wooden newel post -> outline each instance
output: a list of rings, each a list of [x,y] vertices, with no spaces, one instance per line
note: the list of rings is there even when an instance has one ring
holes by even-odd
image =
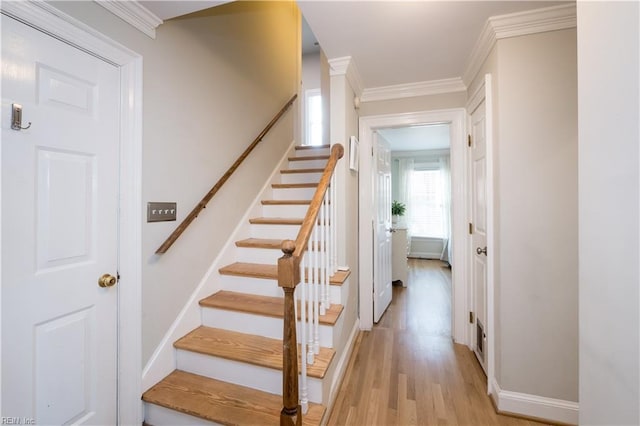
[[[280,426],[302,425],[301,408],[298,404],[298,363],[295,308],[295,299],[294,294],[295,288],[300,281],[299,258],[292,256],[295,249],[295,241],[285,240],[282,245],[283,256],[278,261],[278,285],[283,288],[284,293],[283,348],[283,407],[280,417]]]

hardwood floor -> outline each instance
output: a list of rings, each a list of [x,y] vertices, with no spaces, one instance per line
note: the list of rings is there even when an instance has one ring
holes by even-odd
[[[394,287],[392,303],[379,323],[369,332],[362,333],[358,339],[343,382],[327,425],[537,425],[541,423],[496,414],[492,404],[486,393],[486,378],[472,352],[465,346],[452,343],[450,312],[451,272],[441,261],[410,259],[407,288]]]

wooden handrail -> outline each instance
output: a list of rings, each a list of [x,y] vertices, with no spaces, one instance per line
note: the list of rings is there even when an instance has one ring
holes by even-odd
[[[220,189],[251,152],[261,141],[276,123],[290,107],[297,98],[297,94],[294,94],[289,100],[274,117],[241,155],[237,159],[233,164],[211,189],[164,242],[156,251],[156,254],[162,254],[166,252],[193,221]]]
[[[286,426],[301,425],[301,408],[298,404],[298,363],[294,291],[300,280],[300,263],[314,227],[318,219],[318,215],[324,198],[339,159],[344,155],[343,145],[337,144],[331,148],[331,154],[306,214],[295,242],[291,240],[285,240],[282,244],[283,256],[278,259],[278,284],[284,290],[283,346],[283,407],[280,417],[280,426]]]

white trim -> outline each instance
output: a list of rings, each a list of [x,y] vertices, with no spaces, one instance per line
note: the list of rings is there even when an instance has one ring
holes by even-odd
[[[358,318],[356,320],[340,358],[337,362],[337,365],[331,383],[328,401],[326,405],[326,413],[331,413],[337,397],[339,393],[339,389],[342,382],[352,354],[354,349],[354,344],[360,329]]]
[[[200,300],[220,290],[220,283],[218,270],[224,265],[233,262],[230,254],[234,254],[235,242],[247,236],[249,232],[249,219],[257,214],[256,209],[261,208],[261,200],[265,199],[265,194],[276,179],[295,146],[295,140],[286,151],[272,173],[254,199],[244,215],[239,221],[228,239],[173,322],[150,358],[142,372],[142,392],[146,391],[173,371],[176,367],[176,353],[173,345],[175,341],[182,337],[195,328],[202,325]]]
[[[354,61],[349,55],[345,57],[341,57],[328,60],[330,67],[330,76],[345,75],[351,86],[357,98],[362,95],[364,87],[363,81]]]
[[[579,404],[575,402],[510,391],[502,390],[495,379],[490,382],[491,391],[499,413],[520,415],[543,420],[567,424],[578,424],[579,416]]]
[[[94,0],[96,3],[148,36],[154,40],[156,37],[156,28],[164,21],[137,1],[133,0],[124,1],[120,0]]]
[[[460,77],[445,79],[410,83],[369,88],[365,88],[362,93],[361,102],[366,102],[387,100],[447,93],[461,92],[468,89]]]
[[[121,80],[120,142],[121,146],[120,199],[119,271],[121,278],[118,287],[118,321],[119,325],[118,348],[118,418],[120,424],[140,424],[142,420],[142,405],[140,401],[141,355],[141,225],[142,212],[141,193],[142,115],[142,57],[41,0],[29,2],[1,2],[2,13],[93,55],[101,58],[119,67]]]
[[[468,86],[479,71],[497,40],[501,39],[576,27],[576,7],[575,3],[568,4],[491,17],[487,21],[469,57],[468,62],[462,77],[463,82]]]
[[[463,108],[361,117],[359,121],[361,152],[371,152],[374,131],[382,128],[437,123],[450,123],[452,179],[452,222],[453,245],[452,263],[454,267],[452,271],[452,330],[454,341],[467,345],[469,338],[466,316],[468,304],[467,298],[468,286],[465,267],[456,268],[455,265],[466,265],[467,261],[466,204],[465,190],[467,178],[465,155],[465,145],[466,113]],[[360,159],[359,188],[359,281],[360,329],[369,331],[373,325],[373,297],[372,285],[373,279],[372,228],[373,218],[372,214],[373,196],[371,175],[372,171],[372,160],[370,155],[362,155]]]

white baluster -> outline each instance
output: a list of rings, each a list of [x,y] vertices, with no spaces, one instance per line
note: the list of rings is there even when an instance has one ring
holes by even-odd
[[[323,202],[323,209],[326,222],[325,223],[323,229],[323,248],[322,253],[324,260],[325,291],[325,296],[324,301],[325,311],[329,309],[331,304],[330,299],[330,276],[331,278],[329,255],[327,249],[327,243],[329,239],[329,232],[331,223],[330,220],[330,213],[329,194],[326,192]]]
[[[299,286],[300,296],[300,314],[299,333],[301,345],[300,347],[301,355],[301,370],[300,393],[300,402],[302,409],[302,413],[305,414],[308,412],[308,391],[307,368],[307,360],[305,356],[307,346],[306,337],[306,292],[306,287],[303,281]],[[304,276],[304,259],[300,264],[300,268],[301,276]],[[295,303],[296,317],[297,319],[297,303]]]
[[[313,250],[313,285],[314,297],[313,295],[314,305],[313,330],[313,349],[315,354],[319,354],[320,345],[319,344],[319,304],[320,306],[319,289],[318,256],[317,247]],[[317,246],[318,225],[313,228],[313,239],[316,243],[315,246]]]
[[[324,238],[324,231],[326,227],[324,201],[319,210],[320,223],[316,226],[319,230],[316,243],[315,244],[315,249],[317,253],[319,261],[318,266],[320,293],[319,305],[320,309],[320,315],[326,315],[326,277],[324,273],[326,269],[324,252],[321,245],[322,241]]]
[[[301,273],[301,280],[303,285],[307,286],[308,294],[307,301],[308,317],[308,321],[304,323],[304,327],[308,327],[307,346],[307,363],[312,366],[314,362],[313,337],[313,325],[314,311],[313,290],[311,281],[312,277],[311,269],[312,243],[311,239],[309,239],[306,256],[304,256],[305,262],[305,269]],[[305,280],[305,270],[308,275]]]

